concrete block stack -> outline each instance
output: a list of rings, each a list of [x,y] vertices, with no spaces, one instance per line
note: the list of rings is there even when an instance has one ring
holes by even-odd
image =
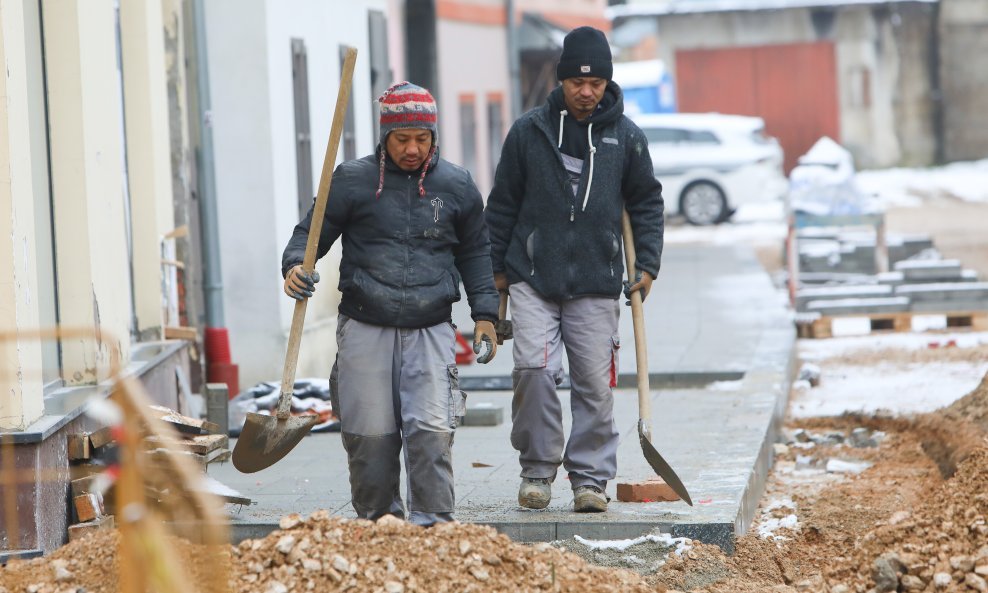
[[[805,229],[799,234],[800,287],[796,294],[796,312],[826,316],[875,315],[887,314],[936,314],[988,312],[988,282],[980,281],[975,271],[964,268],[958,259],[943,259],[928,236],[890,236],[888,240],[890,272],[880,273],[875,272],[875,244],[873,235],[824,229]]]

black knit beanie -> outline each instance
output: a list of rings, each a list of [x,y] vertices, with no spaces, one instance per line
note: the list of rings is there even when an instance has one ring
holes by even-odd
[[[564,37],[563,50],[557,68],[557,76],[558,80],[577,77],[594,77],[611,80],[613,71],[612,57],[609,44],[603,32],[590,26],[582,26],[571,31]]]

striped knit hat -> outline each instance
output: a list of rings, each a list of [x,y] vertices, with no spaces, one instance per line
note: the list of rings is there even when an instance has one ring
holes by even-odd
[[[393,84],[379,97],[380,109],[380,133],[379,140],[381,148],[379,186],[375,196],[379,197],[383,189],[385,156],[388,136],[392,131],[403,129],[426,129],[431,131],[433,140],[431,149],[424,163],[418,184],[420,197],[425,195],[423,184],[425,177],[437,148],[437,107],[434,99],[429,90],[406,81]]]
[[[437,109],[435,100],[429,91],[409,82],[405,81],[394,84],[383,93],[379,99],[380,105],[380,143],[384,146],[389,133],[398,129],[418,128],[431,130],[434,144],[437,139]]]

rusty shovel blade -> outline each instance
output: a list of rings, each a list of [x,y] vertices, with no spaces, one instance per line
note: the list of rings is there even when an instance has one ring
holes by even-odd
[[[693,506],[691,498],[686,488],[676,473],[671,467],[663,458],[651,443],[645,421],[641,418],[638,425],[640,441],[644,456],[651,467],[689,506]]]
[[[244,473],[253,473],[269,467],[287,455],[309,432],[318,421],[318,416],[314,415],[280,417],[249,412],[232,454],[232,462],[236,469]]]

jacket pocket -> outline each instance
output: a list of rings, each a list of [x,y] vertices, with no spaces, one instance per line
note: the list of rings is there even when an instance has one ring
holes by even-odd
[[[532,231],[527,237],[525,247],[528,258],[530,262],[530,276],[534,276],[536,271],[534,258],[536,250],[536,235],[537,231]]]
[[[615,276],[615,263],[621,251],[620,246],[620,240],[616,234],[612,232],[608,232],[611,238],[611,247],[609,260],[610,264],[610,275]]]
[[[547,327],[544,322],[525,322],[519,323],[515,321],[513,327],[513,336],[514,344],[512,348],[516,369],[539,369],[547,367],[548,348]]]

